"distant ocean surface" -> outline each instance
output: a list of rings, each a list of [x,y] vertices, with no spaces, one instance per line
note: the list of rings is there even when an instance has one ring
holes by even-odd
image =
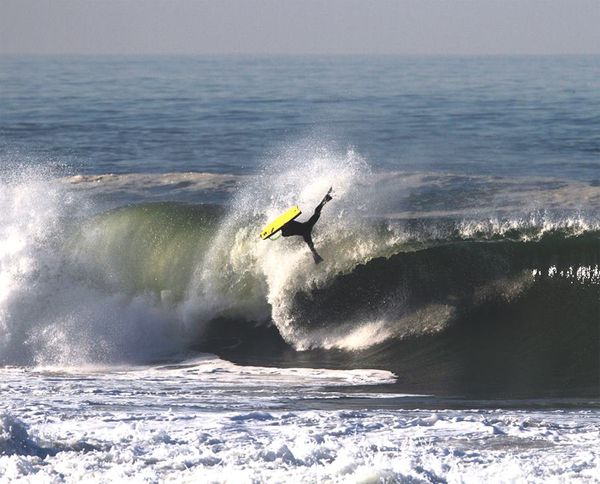
[[[355,149],[376,168],[448,171],[473,174],[557,176],[590,181],[599,179],[598,162],[600,151],[600,57],[376,58],[347,57],[199,58],[3,58],[0,63],[2,157],[25,156],[42,163],[65,162],[82,173],[113,173],[195,171],[223,173],[255,173],[257,166],[274,152],[307,139]]]
[[[231,57],[0,57],[0,480],[187,482],[419,482],[600,480],[600,57]],[[314,243],[325,262],[315,265],[305,244],[296,237],[263,242],[257,235],[267,222],[297,203],[306,218],[331,186],[334,194],[314,229]]]

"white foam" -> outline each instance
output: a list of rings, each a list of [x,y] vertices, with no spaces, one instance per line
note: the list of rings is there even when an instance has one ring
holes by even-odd
[[[564,217],[547,214],[548,213],[532,213],[525,217],[507,218],[492,217],[481,220],[465,220],[459,224],[458,231],[461,237],[466,239],[473,238],[487,238],[491,239],[514,235],[520,240],[527,241],[535,241],[550,233],[561,231],[567,235],[574,236],[581,235],[586,232],[600,230],[600,221],[592,220],[580,214]]]
[[[343,385],[390,382],[387,372],[238,367],[208,356],[181,364],[158,367],[58,371],[10,369],[0,369],[0,390],[12,398],[0,400],[0,475],[5,479],[102,482],[120,480],[139,480],[183,482],[324,482],[402,481],[499,482],[516,480],[522,482],[596,480],[600,469],[599,434],[600,414],[599,410],[405,410],[381,400],[379,409],[370,404],[351,405]],[[369,393],[363,389],[356,397],[363,398]]]
[[[600,284],[600,266],[596,265],[578,266],[570,266],[559,270],[556,265],[552,265],[547,270],[537,269],[532,269],[532,274],[534,278],[538,278],[546,276],[550,278],[559,278],[568,280],[572,283],[583,284]]]

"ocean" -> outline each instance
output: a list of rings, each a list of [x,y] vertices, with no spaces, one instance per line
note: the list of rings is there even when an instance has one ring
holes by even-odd
[[[0,57],[0,481],[47,482],[600,482],[600,56],[488,57],[49,57]],[[300,237],[260,240],[259,233],[266,223],[297,203],[305,221],[331,186],[334,194],[314,228],[313,240],[324,261],[317,265]]]

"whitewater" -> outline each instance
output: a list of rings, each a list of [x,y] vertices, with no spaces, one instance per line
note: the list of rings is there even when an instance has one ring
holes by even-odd
[[[468,481],[560,481],[578,479],[593,481],[598,477],[600,460],[595,445],[600,417],[595,410],[498,409],[418,409],[427,405],[423,398],[394,394],[381,395],[365,387],[348,398],[347,387],[389,382],[394,377],[390,373],[364,370],[310,370],[239,367],[211,356],[176,364],[134,368],[40,369],[29,371],[14,368],[2,370],[2,393],[11,395],[0,418],[0,470],[4,480],[21,479],[39,482],[173,481],[182,482],[325,482]]]
[[[600,190],[595,123],[600,105],[598,59],[361,59],[361,70],[353,59],[285,59],[276,69],[269,59],[0,59],[0,257],[0,482],[600,482]],[[316,266],[305,243],[295,238],[262,241],[258,233],[268,221],[297,203],[305,221],[331,185],[335,192],[314,229],[313,242],[325,261]],[[564,62],[578,74],[565,90]]]

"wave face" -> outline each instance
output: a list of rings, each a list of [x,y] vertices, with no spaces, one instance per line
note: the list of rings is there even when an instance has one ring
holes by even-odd
[[[335,154],[320,148],[309,154],[299,148],[270,163],[259,176],[242,179],[227,207],[169,202],[137,204],[105,210],[70,181],[30,170],[7,179],[1,184],[0,250],[0,363],[5,364],[47,364],[72,365],[154,359],[191,348],[223,354],[237,361],[346,367],[367,366],[393,370],[407,390],[448,394],[537,394],[600,395],[600,225],[589,211],[530,211],[509,217],[500,212],[476,216],[462,206],[462,217],[439,217],[437,201],[430,214],[411,217],[387,214],[391,197],[399,191],[413,192],[405,199],[418,198],[410,177],[380,179],[356,153]],[[332,184],[336,194],[314,230],[315,245],[326,261],[315,266],[305,244],[295,238],[261,241],[257,231],[269,219],[297,202],[307,217]]]
[[[364,364],[391,368],[412,390],[452,393],[542,394],[549,391],[580,391],[586,394],[598,395],[600,380],[600,246],[598,233],[568,238],[556,235],[533,242],[499,241],[493,242],[467,241],[450,243],[427,249],[372,260],[337,278],[329,286],[295,295],[292,311],[302,320],[311,345],[356,350],[355,355]]]

